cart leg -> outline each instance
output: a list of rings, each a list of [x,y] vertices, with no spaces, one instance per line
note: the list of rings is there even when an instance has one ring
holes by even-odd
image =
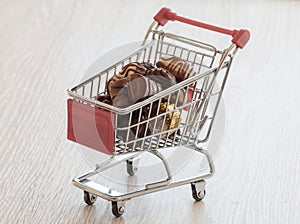
[[[146,185],[146,189],[154,188],[162,186],[167,185],[171,182],[172,178],[172,176],[170,168],[168,163],[164,156],[156,150],[152,150],[154,151],[148,151],[157,157],[161,160],[166,170],[167,174],[167,178],[166,180],[153,183],[149,184]]]
[[[115,164],[110,164],[105,167],[99,167],[89,172],[78,177],[73,180],[73,184],[77,187],[85,191],[85,200],[88,205],[94,203],[96,198],[100,197],[107,200],[112,201],[112,211],[115,216],[119,217],[124,213],[125,205],[125,201],[135,197],[141,196],[150,193],[171,188],[188,184],[191,184],[192,192],[194,199],[198,201],[203,199],[205,195],[205,183],[204,179],[211,177],[214,173],[214,167],[212,159],[210,155],[207,151],[200,147],[195,145],[191,147],[199,153],[204,154],[207,159],[209,166],[209,171],[198,176],[185,179],[173,182],[171,182],[172,178],[171,171],[166,159],[162,154],[155,150],[149,152],[159,158],[162,162],[166,170],[167,174],[167,179],[162,181],[154,182],[145,186],[145,188],[135,191],[122,193],[97,183],[89,179],[88,178],[98,174],[103,171],[113,166]],[[124,159],[122,162],[127,160],[137,156],[132,156]]]
[[[206,193],[205,187],[206,183],[206,182],[204,179],[199,181],[193,182],[191,184],[192,194],[193,198],[197,201],[200,201],[205,197]],[[208,172],[207,177],[214,175],[215,171],[215,169],[213,161],[210,154],[204,149],[195,145],[193,149],[201,153],[202,153],[206,156],[209,166],[209,174]]]
[[[215,172],[215,169],[213,161],[210,154],[207,152],[209,151],[207,151],[201,147],[199,147],[195,145],[193,148],[197,151],[204,154],[206,157],[208,161],[209,167],[210,168],[208,176],[213,176]]]
[[[140,160],[140,157],[135,157],[131,158],[127,160],[126,161],[126,165],[127,173],[131,176],[135,175],[135,173],[136,173],[138,169],[138,165]]]

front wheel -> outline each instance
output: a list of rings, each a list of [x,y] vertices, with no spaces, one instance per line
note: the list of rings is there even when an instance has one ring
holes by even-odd
[[[123,202],[112,201],[112,211],[113,215],[116,215],[114,216],[119,217],[123,215],[125,210],[125,203]]]
[[[84,200],[87,205],[93,205],[95,202],[97,198],[97,196],[89,192],[85,191],[84,192]]]

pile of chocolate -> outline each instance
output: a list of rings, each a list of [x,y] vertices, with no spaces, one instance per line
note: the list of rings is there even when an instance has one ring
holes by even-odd
[[[173,85],[182,81],[196,74],[192,67],[183,59],[173,56],[164,56],[158,61],[155,66],[149,63],[141,62],[133,62],[125,65],[119,73],[115,75],[106,83],[107,95],[99,95],[95,98],[99,101],[121,108],[124,108],[144,100],[168,88]],[[180,112],[175,108],[184,104],[186,100],[185,94],[185,90],[181,89],[174,93],[167,99],[161,100],[159,105],[158,101],[132,112],[131,124],[128,124],[129,117],[124,115],[122,119],[118,119],[118,127],[125,127],[132,126],[129,141],[135,139],[135,135],[138,137],[144,137],[153,134],[154,130],[151,128],[151,124],[146,125],[143,121],[169,111],[173,111],[165,115],[165,122],[158,121],[155,128],[165,131],[169,129],[176,128],[180,122]],[[170,132],[165,134],[164,137],[169,136],[176,132]],[[124,140],[126,134],[120,134]],[[163,129],[159,126],[164,124]],[[136,125],[141,122],[143,124]]]

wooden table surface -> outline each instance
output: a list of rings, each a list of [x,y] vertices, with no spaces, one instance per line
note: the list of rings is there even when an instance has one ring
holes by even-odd
[[[300,30],[300,1],[258,1],[254,2],[240,1],[143,1],[100,1],[68,0],[56,1],[34,0],[23,1],[13,0],[0,0],[0,7],[0,129],[0,213],[0,223],[196,223],[300,223],[300,114],[299,92],[300,86]],[[153,15],[165,4],[183,15],[231,28],[248,28],[252,34],[251,40],[244,50],[239,52],[233,65],[223,98],[225,103],[226,115],[225,131],[215,160],[216,170],[215,176],[208,180],[206,199],[195,204],[191,196],[190,187],[186,186],[133,199],[126,204],[126,211],[122,218],[115,218],[111,213],[111,204],[104,200],[98,199],[94,206],[86,206],[82,199],[82,191],[74,187],[70,182],[74,177],[88,171],[89,167],[78,150],[78,146],[66,140],[66,89],[80,81],[83,75],[94,61],[107,51],[123,44],[142,39]],[[184,31],[193,38],[196,34],[195,27],[174,30],[181,35]]]

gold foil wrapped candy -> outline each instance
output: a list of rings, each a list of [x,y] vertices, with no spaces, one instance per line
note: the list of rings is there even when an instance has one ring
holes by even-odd
[[[161,132],[161,127],[162,127],[164,121],[163,131],[164,131],[170,130],[162,135],[163,137],[167,137],[172,135],[176,133],[177,129],[173,130],[172,130],[169,129],[173,129],[178,127],[180,123],[180,111],[175,109],[175,105],[169,102],[162,102],[164,103],[160,103],[159,114],[161,114],[170,111],[169,113],[168,113],[164,116],[160,116],[158,119],[156,128],[158,132]]]

